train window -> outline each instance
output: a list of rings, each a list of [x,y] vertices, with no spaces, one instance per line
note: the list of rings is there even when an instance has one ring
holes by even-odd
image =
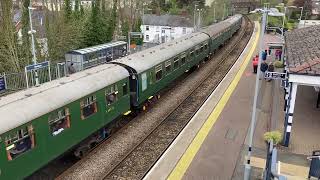
[[[179,57],[175,57],[177,58],[174,58],[174,69],[177,69],[179,66]]]
[[[195,56],[194,55],[194,51],[191,51],[190,54],[191,57]]]
[[[181,63],[182,65],[185,64],[186,60],[186,57],[184,55],[181,59]]]
[[[160,81],[158,80],[162,79],[162,64],[161,64],[155,67],[157,68],[155,68],[156,74],[156,81]]]
[[[118,100],[118,95],[117,97],[118,91],[117,85],[115,85],[111,86],[108,90],[107,88],[105,95],[106,95],[106,101],[107,105],[111,105],[112,104]]]
[[[169,72],[170,74],[171,68],[171,60],[169,60],[165,62],[165,65],[166,69],[165,67],[167,75]]]
[[[196,54],[197,56],[200,52],[200,49],[196,49]]]
[[[35,146],[35,139],[33,127],[34,126],[30,125],[21,129],[20,129],[14,133],[9,135],[6,138],[5,136],[5,141],[7,156],[8,160],[10,161],[30,150],[34,148]]]
[[[126,96],[128,92],[128,88],[127,83],[125,83],[122,85],[123,93],[123,97],[125,94]]]
[[[48,122],[51,134],[53,135],[51,136],[55,136],[59,134],[65,130],[66,129],[70,128],[70,115],[69,110],[68,108],[64,108],[50,114],[48,120]]]
[[[97,112],[97,106],[96,97],[97,96],[93,95],[91,96],[90,96],[80,101],[81,111],[81,119],[83,120],[93,114]]]

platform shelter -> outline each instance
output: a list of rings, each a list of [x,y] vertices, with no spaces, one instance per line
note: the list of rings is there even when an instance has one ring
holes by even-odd
[[[290,136],[293,124],[294,115],[294,111],[298,86],[313,86],[317,92],[319,96],[315,96],[315,103],[319,97],[320,77],[320,38],[319,34],[320,30],[320,25],[316,25],[318,26],[313,26],[294,30],[285,34],[285,70],[288,74],[288,78],[285,84],[285,108],[284,106],[285,114],[284,128],[283,141],[283,145],[289,147]]]

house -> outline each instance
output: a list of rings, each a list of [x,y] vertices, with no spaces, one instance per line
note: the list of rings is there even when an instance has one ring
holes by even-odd
[[[194,29],[193,23],[191,19],[183,16],[171,15],[159,15],[147,14],[142,17],[143,21],[141,26],[141,30],[144,35],[144,40],[142,41],[149,43],[163,43],[183,36],[191,33],[195,30]]]

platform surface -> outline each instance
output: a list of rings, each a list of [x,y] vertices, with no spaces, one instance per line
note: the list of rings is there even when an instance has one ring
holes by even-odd
[[[255,55],[257,44],[252,43],[247,50],[246,54],[242,56],[243,60],[238,62],[224,80],[219,86],[212,96],[216,97],[205,103],[198,113],[194,116],[194,121],[189,124],[163,156],[147,175],[144,179],[175,179],[196,180],[217,179],[221,180],[238,179],[243,179],[243,173],[245,160],[248,149],[248,133],[251,117],[256,75],[252,73],[251,57]],[[320,135],[319,131],[320,125],[320,110],[315,108],[316,96],[317,95],[311,87],[299,86],[291,141],[289,148],[279,148],[279,159],[282,174],[290,175],[290,179],[303,179],[307,177],[309,163],[306,158],[312,151],[320,149]],[[271,130],[278,130],[282,133],[284,118],[283,106],[284,102],[282,89],[279,81],[266,82],[263,78],[260,82],[257,112],[257,122],[255,128],[255,132],[253,146],[252,164],[253,168],[252,179],[260,179],[265,164],[266,150],[266,144],[263,138],[264,133]],[[279,41],[279,39],[271,35],[265,35],[265,43]],[[268,61],[274,61],[274,55],[268,56]],[[249,62],[245,61],[247,55],[251,56]]]

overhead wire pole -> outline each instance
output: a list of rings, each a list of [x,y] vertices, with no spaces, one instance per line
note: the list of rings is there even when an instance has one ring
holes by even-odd
[[[267,9],[264,7],[262,19],[261,29],[259,43],[259,56],[258,69],[256,77],[255,88],[254,100],[252,108],[252,112],[250,129],[249,140],[249,145],[247,157],[247,161],[245,165],[244,178],[244,180],[248,180],[250,179],[251,169],[250,161],[252,150],[253,138],[256,120],[257,101],[259,86],[259,78],[261,71],[260,69],[262,60],[262,55],[261,53],[263,49],[263,37],[265,30],[266,17]]]
[[[37,64],[36,52],[35,51],[35,46],[34,33],[37,33],[35,32],[37,31],[33,30],[32,17],[32,10],[36,8],[32,8],[31,0],[28,8],[29,12],[30,29],[30,31],[28,32],[31,36],[32,43],[31,41],[32,48],[32,52],[33,56],[32,60],[34,65]],[[39,82],[38,73],[36,69],[35,71],[35,79],[36,83],[35,86],[39,86]]]

